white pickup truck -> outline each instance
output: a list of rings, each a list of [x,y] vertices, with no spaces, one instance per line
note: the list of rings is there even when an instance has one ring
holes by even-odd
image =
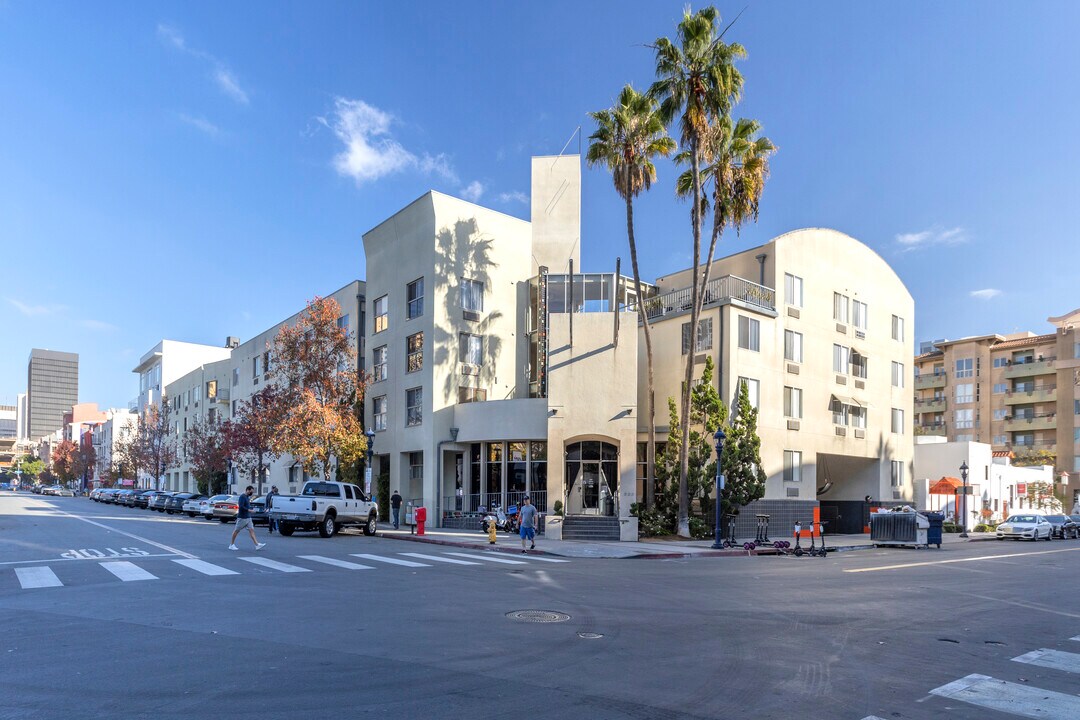
[[[321,537],[330,538],[343,526],[361,526],[365,535],[374,536],[377,530],[378,512],[376,504],[357,486],[345,483],[321,481],[308,481],[299,496],[274,495],[269,515],[276,521],[281,536],[291,536],[295,530],[307,531],[318,530]]]

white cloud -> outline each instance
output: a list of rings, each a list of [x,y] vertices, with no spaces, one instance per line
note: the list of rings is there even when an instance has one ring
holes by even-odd
[[[199,117],[190,116],[186,114],[180,114],[179,119],[183,122],[192,126],[206,134],[212,136],[218,136],[221,130],[215,125],[206,119]]]
[[[352,178],[358,185],[406,170],[415,170],[427,175],[435,174],[456,185],[461,182],[446,155],[414,154],[393,137],[391,127],[395,120],[392,115],[362,101],[337,96],[332,114],[326,118],[318,118],[319,122],[329,128],[345,147],[333,160],[334,169],[343,176]],[[483,193],[483,187],[475,181],[462,191]]]
[[[212,69],[211,77],[222,92],[236,102],[245,105],[249,103],[249,95],[241,86],[234,73],[229,70],[223,62],[210,53],[188,46],[182,34],[177,29],[167,25],[158,23],[157,33],[162,42],[176,49],[200,60],[210,65]]]
[[[966,230],[961,227],[946,229],[939,225],[935,225],[931,228],[919,232],[903,233],[895,235],[896,241],[905,252],[938,245],[954,245],[968,242],[969,238]]]
[[[513,191],[511,192],[504,192],[499,194],[497,198],[500,202],[505,203],[515,202],[523,204],[529,204],[529,198],[525,193],[518,191]]]
[[[478,181],[473,181],[460,191],[462,198],[474,203],[478,202],[485,190],[484,186]]]
[[[970,292],[971,297],[984,300],[990,300],[1002,294],[1002,290],[991,288],[987,288],[985,289],[975,290]]]
[[[34,305],[17,300],[9,298],[8,302],[24,315],[28,317],[32,317],[52,314],[63,310],[65,306],[59,305]]]
[[[82,326],[88,329],[92,330],[112,332],[118,330],[118,327],[110,323],[93,319],[87,319],[82,321]]]

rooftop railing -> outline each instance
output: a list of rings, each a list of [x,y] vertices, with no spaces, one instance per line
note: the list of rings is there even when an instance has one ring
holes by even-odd
[[[705,286],[702,308],[734,300],[755,307],[775,312],[775,290],[733,275],[727,275],[712,280]],[[649,320],[668,315],[690,310],[692,303],[692,288],[688,287],[651,297],[643,302]],[[627,310],[637,312],[637,307],[632,304],[627,306]]]

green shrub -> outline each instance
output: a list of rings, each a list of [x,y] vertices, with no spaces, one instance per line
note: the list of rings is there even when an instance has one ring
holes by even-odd
[[[708,538],[712,535],[713,529],[702,517],[692,516],[688,518],[691,537],[698,539]]]
[[[944,523],[942,528],[944,533],[958,533],[962,530],[959,525],[955,523],[949,523]]]
[[[555,500],[553,507],[553,511],[556,516],[563,516],[564,512],[564,508],[563,504],[561,500]],[[633,511],[630,512],[633,514]]]
[[[996,529],[996,525],[987,523],[980,523],[974,527],[973,532],[994,532]]]

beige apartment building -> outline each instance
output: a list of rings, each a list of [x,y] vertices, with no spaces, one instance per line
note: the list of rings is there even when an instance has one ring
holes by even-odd
[[[933,343],[933,348],[915,357],[915,405],[917,433],[943,436],[952,441],[971,441],[989,443],[994,451],[1010,451],[1016,454],[1043,451],[1055,457],[1052,463],[1060,471],[1080,474],[1080,337],[1075,328],[1080,322],[1080,308],[1063,316],[1047,318],[1056,331],[1038,336],[1030,332],[986,335]]]

